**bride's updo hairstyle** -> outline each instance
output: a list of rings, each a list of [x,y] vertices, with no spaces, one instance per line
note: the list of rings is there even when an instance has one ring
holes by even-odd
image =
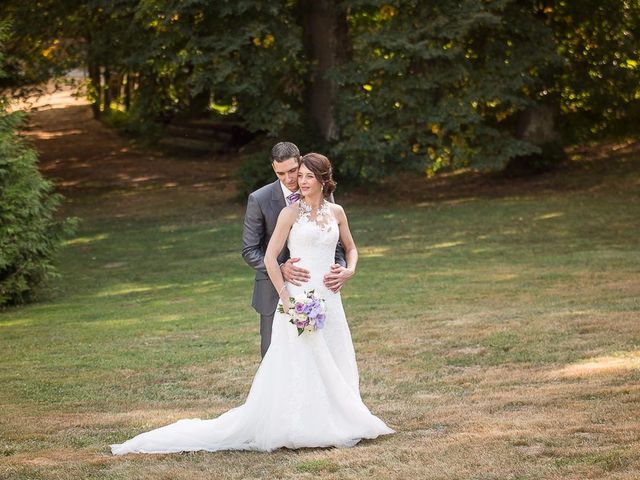
[[[326,156],[316,153],[308,153],[301,158],[300,165],[303,165],[313,173],[315,177],[322,185],[323,194],[325,198],[330,196],[334,192],[337,185],[333,178],[331,164],[329,160]]]

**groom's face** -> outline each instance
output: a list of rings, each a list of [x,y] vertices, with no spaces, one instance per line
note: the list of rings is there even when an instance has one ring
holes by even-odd
[[[294,192],[298,190],[298,171],[299,165],[297,159],[291,157],[281,162],[273,161],[273,168],[280,182],[291,191]]]

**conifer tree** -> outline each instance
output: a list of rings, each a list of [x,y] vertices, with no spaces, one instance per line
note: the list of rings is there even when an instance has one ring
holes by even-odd
[[[72,221],[59,221],[54,217],[60,202],[60,196],[53,192],[53,185],[42,177],[37,168],[37,156],[35,151],[16,133],[23,121],[23,115],[18,113],[7,113],[5,98],[0,100],[0,307],[21,303],[33,297],[35,289],[45,280],[55,275],[54,258],[56,251],[60,248],[64,235],[70,232]],[[8,33],[8,24],[0,24],[0,75],[2,75],[2,44]]]

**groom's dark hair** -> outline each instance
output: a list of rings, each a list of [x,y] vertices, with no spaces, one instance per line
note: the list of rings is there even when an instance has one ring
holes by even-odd
[[[301,155],[299,150],[297,146],[290,142],[279,142],[272,148],[271,153],[271,162],[282,162],[290,158],[294,157],[299,164]]]

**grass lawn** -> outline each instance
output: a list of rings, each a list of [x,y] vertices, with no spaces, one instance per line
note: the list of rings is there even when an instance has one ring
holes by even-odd
[[[177,189],[122,191],[71,197],[64,209],[83,218],[78,232],[61,253],[61,275],[40,302],[0,313],[0,479],[188,479],[207,478],[464,479],[637,478],[640,460],[640,164],[636,153],[619,161],[611,170],[594,160],[594,169],[520,191],[437,200],[368,201],[366,196],[345,196],[345,204],[360,255],[359,272],[342,294],[358,357],[363,398],[371,410],[399,432],[395,435],[363,442],[353,449],[282,450],[272,453],[232,452],[112,457],[107,446],[184,417],[211,418],[243,402],[259,362],[258,316],[250,307],[252,273],[239,256],[243,207],[230,201],[206,203],[203,196],[180,195]]]

